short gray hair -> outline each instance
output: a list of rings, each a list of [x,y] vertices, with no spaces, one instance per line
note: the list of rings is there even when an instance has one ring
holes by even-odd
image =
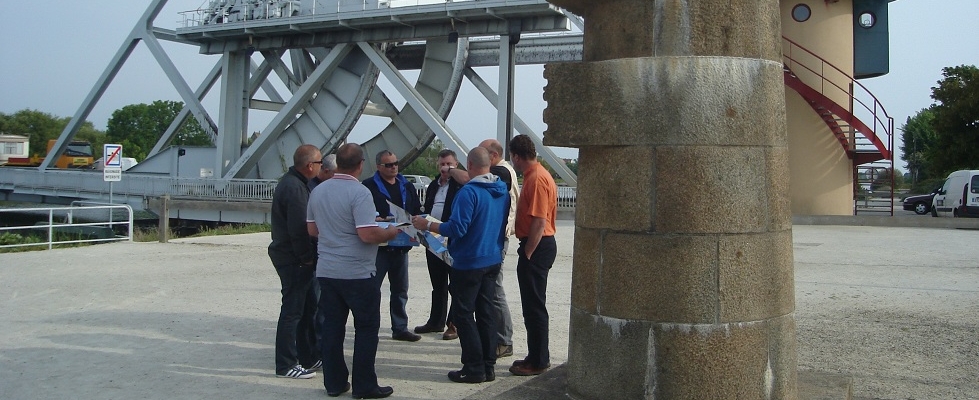
[[[322,158],[322,165],[321,167],[323,170],[336,171],[337,167],[336,158],[336,154],[328,154]]]

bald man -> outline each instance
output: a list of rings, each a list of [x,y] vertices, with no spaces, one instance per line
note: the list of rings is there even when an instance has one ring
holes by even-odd
[[[499,275],[502,261],[503,230],[509,205],[509,198],[505,184],[490,172],[490,159],[487,149],[477,147],[470,151],[467,162],[468,183],[458,190],[454,199],[450,218],[442,223],[434,223],[418,216],[411,218],[415,229],[428,230],[449,237],[448,250],[453,259],[450,275],[450,290],[453,295],[450,310],[453,322],[456,326],[462,351],[462,369],[448,373],[448,377],[452,382],[467,383],[477,383],[495,380],[495,368],[497,347],[495,313],[492,300],[495,296],[497,275]]]

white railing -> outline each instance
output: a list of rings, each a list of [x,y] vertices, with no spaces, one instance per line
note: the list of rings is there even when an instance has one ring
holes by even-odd
[[[177,22],[179,27],[187,28],[253,21],[266,20],[304,16],[337,14],[399,8],[438,5],[442,4],[449,5],[477,1],[475,0],[320,0],[303,2],[295,0],[212,0],[207,8],[178,12],[180,18]],[[511,2],[503,0],[497,2],[505,5]],[[515,3],[527,3],[519,1]]]
[[[0,226],[0,238],[8,237],[4,240],[0,240],[0,248],[31,247],[44,247],[51,249],[57,244],[100,243],[115,241],[133,241],[133,209],[127,205],[111,204],[77,201],[68,207],[26,208],[8,208],[0,209],[0,217],[9,222],[11,214],[32,214],[46,217],[46,221],[31,225]],[[27,238],[40,239],[34,242],[3,244],[9,241],[23,242]],[[117,216],[115,211],[123,211],[124,216]],[[7,235],[16,235],[20,238],[12,238]],[[116,234],[120,230],[125,234]],[[25,232],[23,234],[12,232]]]
[[[576,204],[576,187],[558,186],[557,189],[557,208],[562,209],[575,208]]]
[[[557,189],[557,207],[560,209],[574,209],[576,205],[576,187],[558,186]],[[423,205],[425,201],[426,189],[418,189],[417,192],[421,202]]]

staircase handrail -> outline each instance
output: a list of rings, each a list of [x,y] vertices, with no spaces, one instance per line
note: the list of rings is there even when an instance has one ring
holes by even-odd
[[[850,75],[825,59],[783,35],[782,40],[786,42],[791,46],[783,46],[783,57],[817,76],[821,79],[819,92],[826,97],[826,82],[857,103],[874,117],[874,126],[870,132],[861,132],[876,144],[884,145],[876,135],[877,129],[879,125],[888,138],[886,148],[880,149],[886,158],[890,158],[893,147],[893,120],[873,93]],[[826,66],[831,68],[848,80],[852,87],[857,87],[873,100],[873,106],[868,106],[865,102],[854,95],[849,88],[844,88],[832,80],[826,78],[824,71]],[[815,70],[804,62],[793,56],[793,49],[799,49],[820,62],[819,71]]]

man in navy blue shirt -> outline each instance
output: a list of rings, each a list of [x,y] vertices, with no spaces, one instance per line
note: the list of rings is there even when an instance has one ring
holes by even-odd
[[[411,215],[420,214],[421,205],[417,192],[412,183],[408,182],[399,172],[399,162],[396,154],[384,149],[375,156],[377,171],[373,176],[364,180],[363,183],[371,192],[378,215],[377,221],[390,221],[394,216],[387,202],[397,205]],[[392,325],[392,339],[413,342],[422,338],[408,329],[408,318],[406,310],[409,283],[408,278],[408,259],[407,252],[412,248],[409,246],[379,246],[376,262],[378,278],[382,280],[386,273],[390,284],[390,310]]]

